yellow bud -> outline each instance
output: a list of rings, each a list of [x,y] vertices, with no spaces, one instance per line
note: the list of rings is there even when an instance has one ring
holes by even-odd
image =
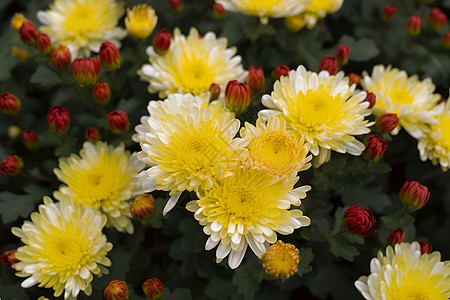
[[[284,23],[287,29],[288,29],[293,32],[294,32],[298,31],[304,27],[306,23],[306,19],[303,14],[299,14],[294,16],[284,18]]]
[[[19,32],[20,29],[24,21],[28,21],[27,20],[23,15],[24,14],[19,13],[15,13],[15,14],[11,20],[11,26],[15,31]]]
[[[282,277],[286,279],[293,275],[297,272],[297,268],[299,261],[298,249],[293,245],[289,243],[285,243],[279,240],[278,242],[270,246],[269,250],[265,253],[260,256],[263,261],[263,267],[265,270],[265,272],[275,278],[279,278]]]
[[[127,15],[125,19],[125,25],[127,29],[130,36],[137,39],[143,40],[147,38],[151,34],[157,23],[158,19],[153,8],[145,4],[135,6],[130,10],[128,7],[127,11]]]
[[[20,63],[25,63],[31,56],[27,50],[20,48],[16,46],[12,46],[11,49],[11,54],[14,56],[18,57]]]

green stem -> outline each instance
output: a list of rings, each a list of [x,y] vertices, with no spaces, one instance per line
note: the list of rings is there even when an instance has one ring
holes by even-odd
[[[408,209],[407,207],[404,207],[404,209],[402,213],[397,219],[397,221],[400,221],[404,216],[405,218],[406,213],[407,215]]]
[[[31,179],[31,180],[45,183],[49,183],[52,182],[52,179],[44,176],[37,176],[29,173],[25,171],[20,171],[22,172],[18,173],[26,178]]]

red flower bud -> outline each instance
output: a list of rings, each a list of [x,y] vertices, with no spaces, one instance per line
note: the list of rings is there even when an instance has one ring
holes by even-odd
[[[427,187],[423,185],[416,181],[411,181],[407,180],[403,185],[399,193],[400,200],[402,204],[408,208],[413,210],[417,210],[423,207],[427,202],[429,200],[430,194]]]
[[[425,241],[419,241],[421,253],[422,255],[426,253],[429,254],[431,253],[432,249],[432,247],[429,242]]]
[[[405,233],[403,229],[399,228],[397,228],[390,233],[387,239],[387,244],[393,247],[394,247],[395,244],[401,244],[404,240]]]
[[[14,175],[19,174],[23,166],[23,162],[21,158],[16,155],[12,155],[5,158],[0,164],[0,173],[6,175]]]
[[[105,299],[110,300],[128,300],[129,298],[129,291],[126,283],[120,280],[112,280],[105,289],[104,291],[104,295]]]
[[[164,28],[156,34],[152,42],[152,45],[156,53],[163,55],[167,52],[170,46],[171,42],[172,36],[166,29],[167,28]]]
[[[376,232],[376,230],[369,230],[374,224],[376,220],[373,215],[371,211],[367,209],[361,209],[358,204],[352,206],[346,210],[343,216],[342,222],[342,226],[344,230],[351,234],[357,235],[361,237],[366,237],[374,235]]]
[[[105,104],[109,102],[111,96],[111,92],[108,84],[105,82],[101,83],[99,82],[95,84],[95,85],[92,92],[92,96],[94,101],[100,104]]]
[[[413,15],[415,16],[411,16],[407,23],[406,30],[409,35],[414,36],[420,34],[421,30],[421,19],[419,16]]]
[[[164,289],[164,287],[160,280],[157,278],[153,278],[151,279],[147,279],[142,285],[142,289],[147,298],[151,300],[155,300],[160,298]]]
[[[100,134],[97,128],[93,127],[87,127],[85,131],[85,137],[87,141],[95,143],[96,142],[100,140]]]
[[[226,13],[226,12],[222,5],[218,3],[215,3],[213,6],[213,13],[216,19],[221,19],[225,17]]]
[[[83,58],[78,58],[73,61],[72,66],[72,76],[74,81],[81,87],[87,86],[90,87],[96,83],[98,79],[100,68],[99,62],[96,56],[89,59]]]
[[[438,8],[433,8],[430,12],[428,16],[427,25],[429,28],[435,31],[439,31],[440,30],[446,25],[448,20],[447,19],[446,15]]]
[[[0,111],[5,114],[15,115],[20,111],[21,107],[21,103],[19,99],[19,98],[8,92],[5,92],[0,95]]]
[[[26,44],[31,46],[35,44],[38,36],[38,32],[33,22],[27,20],[26,22],[25,20],[19,30],[19,35],[21,40]]]
[[[44,33],[40,33],[37,38],[38,44],[38,49],[42,55],[50,55],[53,49],[51,41],[48,35]]]
[[[333,56],[328,55],[324,56],[319,66],[319,71],[326,70],[331,75],[335,75],[337,71],[338,67],[338,64],[336,58]]]
[[[127,114],[123,111],[119,110],[115,110],[111,112],[110,112],[107,117],[109,126],[112,132],[116,134],[121,134],[126,131],[128,130],[130,123]]]
[[[32,150],[39,148],[40,143],[38,138],[35,132],[31,130],[24,130],[22,134],[22,139],[24,144],[27,149]]]
[[[365,150],[364,150],[363,154],[366,159],[375,163],[379,161],[384,154],[385,151],[387,147],[387,142],[383,140],[382,140],[377,136],[374,135],[370,136],[365,146]]]
[[[108,41],[104,41],[106,42],[102,43],[100,49],[99,54],[101,65],[107,70],[116,70],[120,68],[121,64],[121,56],[119,51],[116,47],[115,45]]]
[[[383,20],[387,22],[391,21],[394,17],[396,12],[396,6],[392,5],[386,5],[381,12],[381,16],[382,20]]]
[[[265,83],[265,78],[263,69],[259,67],[254,66],[250,66],[249,70],[248,71],[248,75],[246,80],[246,84],[250,87],[251,91],[255,93],[261,92],[263,90]]]
[[[381,133],[382,134],[389,133],[397,127],[399,120],[396,114],[392,113],[386,113],[381,116],[377,118],[375,125],[377,131]]]
[[[153,196],[149,194],[143,194],[143,195],[136,197],[134,202],[133,202],[129,208],[132,216],[137,219],[141,220],[145,220],[149,218],[154,214],[155,210],[155,200]]]
[[[441,40],[441,44],[444,48],[449,49],[450,49],[450,32],[448,32],[443,35],[442,34]]]
[[[54,66],[58,69],[62,70],[66,69],[69,65],[71,61],[71,55],[70,51],[68,47],[62,44],[59,44],[52,52],[50,58],[51,61]]]
[[[220,85],[216,83],[212,83],[210,86],[209,90],[210,94],[210,101],[211,101],[215,100],[219,98],[221,89]]]
[[[183,4],[181,0],[168,0],[169,5],[171,8],[173,10],[177,12],[181,11],[183,8]]]
[[[13,267],[11,266],[20,261],[15,257],[15,253],[18,251],[15,249],[4,252],[5,253],[0,256],[0,261],[2,265],[3,266],[13,268]]]
[[[288,71],[289,73],[290,69],[288,66],[281,64],[276,67],[275,68],[272,72],[271,76],[274,81],[279,80],[281,76],[288,76]]]
[[[369,106],[368,108],[370,109],[375,105],[376,101],[376,95],[374,93],[367,91],[366,90],[367,95],[364,101],[365,101],[369,102]]]
[[[70,125],[70,115],[68,111],[63,107],[59,105],[56,105],[51,108],[47,116],[47,125],[50,130],[54,132],[61,133],[65,133],[68,129]]]
[[[347,64],[348,62],[350,51],[350,47],[346,45],[341,45],[337,48],[335,56],[339,65],[342,66]]]
[[[250,87],[246,85],[237,81],[238,80],[233,80],[228,82],[226,87],[225,94],[225,102],[228,109],[232,112],[238,114],[246,111],[251,101],[251,92]]]
[[[359,74],[352,72],[347,75],[349,79],[349,85],[351,86],[353,84],[359,85],[359,84],[361,80],[361,76]]]

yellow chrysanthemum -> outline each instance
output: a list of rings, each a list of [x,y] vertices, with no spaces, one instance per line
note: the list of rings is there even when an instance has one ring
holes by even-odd
[[[39,28],[40,31],[48,34],[54,44],[65,44],[70,50],[72,59],[79,57],[89,57],[92,52],[99,52],[101,44],[105,41],[109,41],[120,49],[120,44],[119,40],[123,39],[127,33],[125,29],[117,27],[118,23],[124,12],[124,6],[115,0],[55,0],[48,10],[44,11],[38,11],[37,16],[40,22],[45,25]]]
[[[93,274],[100,276],[108,273],[107,267],[111,266],[111,261],[105,256],[112,248],[112,244],[108,242],[102,231],[107,219],[97,211],[89,207],[84,207],[77,203],[73,203],[69,197],[65,196],[56,204],[48,197],[44,197],[44,204],[39,206],[39,212],[31,213],[31,222],[26,220],[21,228],[13,227],[12,232],[21,239],[25,246],[19,247],[16,256],[20,261],[13,266],[18,272],[17,277],[29,277],[21,283],[22,287],[27,288],[37,284],[42,287],[55,289],[54,296],[59,297],[64,291],[64,299],[76,299],[81,290],[88,296],[92,293],[91,281],[93,280]]]
[[[288,278],[296,273],[298,269],[299,259],[299,252],[297,248],[292,244],[282,242],[280,239],[278,242],[270,246],[267,252],[262,254],[261,257],[263,261],[263,267],[266,273],[275,278],[280,278],[280,277],[288,279]]]
[[[369,133],[371,124],[363,118],[371,113],[368,107],[369,103],[363,101],[368,93],[362,92],[352,95],[356,85],[349,86],[347,77],[341,72],[331,77],[327,71],[323,71],[318,74],[307,70],[302,65],[295,70],[291,70],[287,76],[282,76],[274,85],[274,90],[271,95],[264,95],[261,102],[270,109],[260,111],[258,116],[266,120],[276,116],[286,121],[287,129],[291,130],[291,134],[296,137],[304,137],[306,141],[311,147],[310,151],[316,157],[313,161],[313,166],[319,166],[329,160],[332,150],[341,153],[348,153],[354,155],[360,155],[365,148],[364,144],[357,140],[354,136]]]
[[[55,192],[55,197],[60,198],[62,193],[70,196],[74,202],[100,210],[107,218],[107,226],[112,226],[121,232],[133,233],[133,225],[130,219],[129,204],[128,200],[143,192],[136,187],[136,181],[133,176],[139,172],[144,166],[135,156],[124,149],[123,145],[116,148],[103,142],[98,142],[94,144],[89,142],[85,142],[79,156],[74,154],[67,158],[61,158],[59,161],[59,169],[55,167],[54,171],[58,179],[63,182],[66,186],[61,186],[59,192]]]
[[[318,19],[325,18],[327,14],[333,13],[339,10],[342,6],[344,0],[312,0],[305,9],[303,13],[305,20],[307,29],[312,29],[317,23]]]
[[[216,0],[216,2],[223,5],[224,9],[229,11],[240,12],[244,14],[255,16],[260,18],[261,23],[267,24],[269,18],[278,18],[296,15],[302,11],[310,0]]]
[[[134,7],[130,10],[128,7],[127,11],[127,15],[125,19],[125,24],[130,36],[142,40],[147,38],[153,31],[156,25],[158,19],[155,13],[154,9],[146,4],[142,4]]]
[[[409,299],[434,300],[448,300],[450,297],[450,261],[446,261],[442,262],[440,252],[436,251],[429,254],[421,254],[420,246],[418,242],[408,243],[404,242],[400,244],[396,244],[394,249],[390,246],[387,247],[385,257],[380,250],[377,258],[373,258],[370,264],[371,275],[367,276],[362,276],[355,282],[355,286],[365,299],[370,300],[377,300],[381,299],[390,300],[405,300]]]
[[[410,135],[417,139],[421,138],[428,130],[428,125],[437,123],[434,117],[442,111],[442,107],[438,106],[437,103],[441,98],[439,94],[433,94],[435,87],[430,78],[419,82],[417,74],[409,77],[406,72],[390,66],[377,65],[373,68],[371,77],[367,72],[363,72],[363,80],[361,83],[363,87],[376,95],[376,102],[372,110],[375,115],[379,116],[385,113],[395,113],[399,119],[399,126],[390,133],[396,135],[402,126]]]
[[[163,55],[156,54],[151,46],[146,50],[149,57],[150,64],[144,64],[138,72],[142,80],[150,82],[148,89],[150,93],[159,93],[159,97],[164,98],[173,93],[190,93],[195,95],[199,95],[208,91],[211,84],[216,83],[221,86],[222,93],[229,80],[237,79],[241,81],[245,80],[246,73],[241,64],[241,56],[235,56],[236,51],[235,47],[227,48],[227,38],[221,38],[217,39],[213,32],[207,32],[202,38],[194,27],[191,29],[187,37],[181,34],[180,30],[176,28],[168,51]]]
[[[269,174],[273,176],[285,177],[289,177],[294,173],[308,169],[310,165],[311,156],[306,157],[309,151],[309,146],[304,143],[304,137],[299,138],[293,136],[286,131],[286,124],[285,120],[281,120],[276,117],[272,117],[266,124],[263,119],[258,118],[256,122],[256,127],[248,123],[246,123],[244,128],[241,128],[240,133],[241,137],[249,139],[249,156],[252,166],[262,168]]]
[[[277,233],[288,235],[296,229],[310,224],[310,219],[304,215],[302,211],[297,209],[289,210],[292,205],[297,206],[301,204],[300,199],[306,198],[306,192],[310,190],[310,186],[303,186],[292,189],[299,178],[294,175],[286,179],[271,176],[261,168],[248,168],[241,165],[219,174],[209,190],[199,190],[197,194],[200,199],[189,202],[186,207],[189,211],[194,212],[194,216],[204,228],[203,230],[209,237],[204,248],[209,251],[219,244],[216,253],[218,262],[229,255],[228,264],[233,270],[239,266],[245,254],[248,245],[258,257],[267,251],[269,243],[275,243],[277,239]]]
[[[195,103],[171,108],[167,104],[166,111],[171,112],[178,110],[177,114],[165,119],[153,118],[152,113],[146,124],[147,128],[142,127],[136,138],[141,138],[140,142],[142,150],[137,156],[140,160],[152,167],[135,176],[141,184],[145,192],[150,192],[156,189],[170,191],[171,196],[163,211],[164,215],[173,208],[184,190],[191,191],[199,189],[197,188],[208,189],[213,185],[213,177],[223,168],[227,168],[232,161],[239,159],[239,153],[248,144],[245,139],[234,138],[240,126],[239,120],[229,118],[226,114],[218,118],[212,114],[211,110]],[[190,94],[185,97],[192,97]]]

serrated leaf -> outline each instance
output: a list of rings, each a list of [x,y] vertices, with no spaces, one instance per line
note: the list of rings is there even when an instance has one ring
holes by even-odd
[[[401,216],[402,212],[403,212],[403,208],[393,215],[380,217],[382,218],[381,219],[387,228],[392,229],[394,229],[400,227],[407,226],[412,223],[413,223],[415,219],[411,214],[407,213],[403,216]]]
[[[376,163],[370,162],[368,166],[368,170],[373,173],[383,174],[386,173],[390,172],[392,168],[391,169],[390,165],[381,161],[380,161]]]
[[[63,84],[64,80],[53,70],[46,66],[42,65],[41,65],[39,66],[38,66],[35,72],[32,76],[30,80],[30,82],[40,84],[44,87],[49,88],[54,86]]]
[[[2,47],[0,47],[0,81],[6,80],[7,79],[11,77],[11,70],[18,64],[18,60],[17,58],[12,56],[10,52],[8,47],[2,42]]]
[[[192,298],[190,290],[189,290],[185,288],[177,288],[171,293],[169,297],[166,297],[167,300],[191,300]]]
[[[350,245],[346,243],[340,243],[338,239],[334,238],[328,240],[330,245],[330,250],[334,255],[339,257],[339,256],[349,261],[353,262],[353,258],[358,255],[359,255],[359,252],[357,248],[352,245]]]
[[[217,300],[224,300],[228,299],[230,295],[232,295],[235,291],[234,287],[229,285],[229,282],[226,280],[218,278],[212,278],[209,283],[206,287],[204,292],[207,297]]]
[[[314,256],[311,248],[300,248],[299,253],[300,260],[299,261],[297,273],[300,276],[304,276],[302,275],[312,271],[312,267],[309,265],[312,261],[314,258]]]
[[[362,208],[368,208],[373,210],[378,213],[382,213],[385,207],[391,205],[391,200],[388,195],[381,191],[380,187],[375,187],[365,188],[361,187],[341,192],[343,202],[349,206],[354,205],[360,203]]]
[[[259,289],[259,285],[263,278],[264,274],[261,267],[255,264],[247,263],[248,264],[243,264],[237,269],[235,271],[233,278],[232,284],[237,286],[237,292],[242,295],[243,295],[245,300],[250,300],[254,299],[255,294]]]
[[[350,36],[344,35],[340,40],[338,44],[343,44],[349,46],[351,50],[350,60],[361,62],[369,60],[377,56],[380,51],[374,41],[368,38],[364,38],[357,40]]]

